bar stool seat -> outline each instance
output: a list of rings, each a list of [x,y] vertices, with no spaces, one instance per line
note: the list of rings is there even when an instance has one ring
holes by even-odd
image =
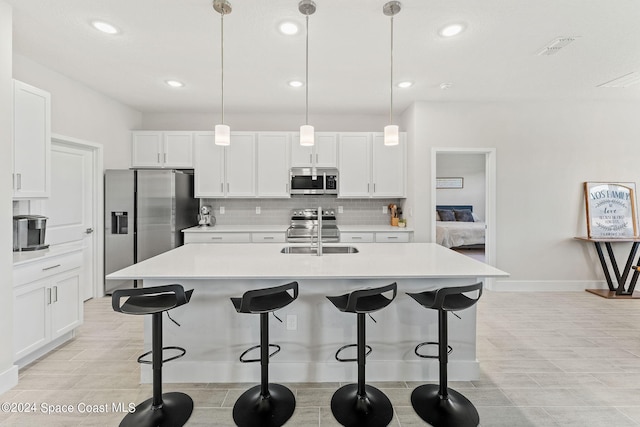
[[[342,347],[337,351],[335,356],[338,361],[357,361],[358,367],[358,384],[346,384],[335,392],[331,400],[331,410],[337,421],[344,426],[351,427],[380,427],[387,426],[393,418],[393,408],[389,399],[382,391],[365,383],[365,358],[371,351],[371,347],[366,344],[365,321],[365,315],[379,310],[389,305],[397,295],[397,286],[395,282],[387,286],[357,290],[340,296],[327,296],[337,309],[343,312],[355,313],[357,317],[357,359],[341,359],[338,354],[345,349],[355,345],[351,344]],[[384,296],[389,292],[393,294],[389,297]]]
[[[429,344],[438,344],[439,374],[440,380],[438,385],[432,384],[421,385],[412,391],[411,398],[412,406],[421,419],[435,427],[475,427],[479,425],[479,415],[473,404],[463,395],[447,386],[447,374],[448,354],[452,351],[448,343],[448,333],[447,316],[449,311],[457,311],[466,309],[476,304],[482,293],[482,282],[467,286],[442,288],[437,290],[417,293],[406,293],[424,307],[430,309],[439,310],[439,335],[437,343],[429,342],[419,344],[415,349],[415,353],[421,357],[435,358],[435,356],[425,356],[418,353],[418,347]],[[471,298],[463,294],[478,291],[478,298]]]
[[[123,289],[115,290],[112,295],[112,308],[117,312],[132,315],[152,315],[152,350],[140,356],[137,362],[152,364],[153,378],[153,397],[137,405],[135,411],[126,415],[119,425],[123,427],[179,427],[184,425],[190,417],[194,408],[193,400],[187,394],[178,392],[162,393],[162,363],[184,356],[186,352],[182,347],[162,347],[162,314],[174,308],[187,304],[190,300],[193,290],[185,291],[182,285],[174,284],[161,286],[144,288]],[[163,350],[177,350],[181,352],[176,356],[163,359]],[[152,361],[147,361],[143,358],[151,353]],[[124,303],[120,305],[120,299],[129,297]]]
[[[281,384],[269,383],[268,378],[268,368],[269,358],[281,350],[279,345],[269,344],[268,314],[288,305],[298,297],[298,282],[293,282],[275,287],[246,291],[241,298],[231,298],[234,307],[238,313],[260,314],[260,345],[249,348],[240,357],[240,361],[244,363],[261,361],[261,384],[253,387],[243,393],[236,401],[233,408],[233,420],[240,427],[279,427],[289,420],[295,409],[296,403],[295,398],[291,390]],[[247,360],[243,357],[250,351],[260,347],[260,358]],[[269,347],[278,348],[275,352],[269,354]]]

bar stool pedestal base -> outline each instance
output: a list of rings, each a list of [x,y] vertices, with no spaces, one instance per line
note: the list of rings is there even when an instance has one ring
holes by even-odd
[[[186,394],[178,392],[162,393],[163,407],[153,410],[152,405],[153,398],[150,398],[136,406],[135,412],[127,414],[120,424],[120,427],[176,427],[183,426],[191,416],[194,406],[193,400]]]
[[[244,392],[237,400],[233,408],[233,418],[236,424],[241,427],[257,427],[282,426],[292,415],[295,409],[295,398],[291,390],[282,385],[273,383],[268,384],[269,397],[265,398],[261,395],[261,385],[255,386]]]
[[[358,388],[357,384],[349,384],[342,387],[335,392],[331,400],[331,409],[334,416],[339,423],[347,427],[387,427],[393,418],[393,408],[391,402],[383,392],[372,386],[365,385],[365,393],[366,397],[362,398],[357,395]]]
[[[479,415],[473,404],[464,396],[460,393],[447,387],[448,399],[442,399],[439,393],[439,386],[434,384],[427,384],[418,387],[412,392],[411,399],[412,406],[421,419],[435,427],[477,427],[479,424]]]

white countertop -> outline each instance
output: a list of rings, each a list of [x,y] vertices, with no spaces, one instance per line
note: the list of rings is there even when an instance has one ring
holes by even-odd
[[[46,259],[52,257],[84,249],[81,245],[73,245],[58,245],[52,246],[46,249],[31,251],[13,252],[13,267]]]
[[[279,251],[286,246],[295,246],[281,243],[248,245],[244,244],[225,244],[195,243],[185,245],[108,275],[108,279],[246,279],[266,278],[307,279],[340,278],[458,278],[481,277],[505,277],[507,273],[433,243],[407,243],[381,244],[371,243],[350,245],[360,249],[358,254],[326,254],[320,257],[306,254],[284,254]],[[324,246],[344,246],[344,244],[325,244]]]
[[[217,225],[210,227],[202,227],[196,226],[182,230],[183,233],[203,233],[207,232],[230,233],[265,232],[285,232],[290,225]],[[338,225],[339,232],[413,232],[413,229],[404,227],[402,228],[396,226],[384,225]]]

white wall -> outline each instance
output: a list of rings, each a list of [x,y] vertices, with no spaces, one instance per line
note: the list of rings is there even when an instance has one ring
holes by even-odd
[[[110,98],[30,59],[16,54],[14,58],[13,71],[14,78],[47,91],[51,93],[52,103],[52,132],[59,134],[104,145],[104,168],[130,168],[131,137],[129,132],[140,127],[142,119],[141,113]]]
[[[17,369],[13,364],[13,294],[12,271],[12,205],[11,200],[12,184],[12,102],[12,10],[10,6],[0,0],[0,169],[2,177],[0,181],[0,194],[7,195],[0,199],[0,240],[2,247],[0,251],[0,306],[0,335],[2,344],[0,346],[0,394],[17,384]]]
[[[436,161],[437,177],[463,177],[463,188],[459,189],[438,189],[436,192],[437,205],[469,205],[473,206],[473,211],[483,222],[485,218],[485,194],[486,190],[485,181],[485,154],[456,153],[438,153]]]
[[[640,168],[638,164],[637,145],[640,140],[640,104],[631,102],[568,101],[562,102],[448,103],[417,103],[409,115],[414,134],[409,146],[410,180],[429,183],[430,172],[424,165],[430,165],[430,147],[496,147],[497,154],[497,266],[512,274],[504,283],[515,286],[524,284],[542,286],[548,281],[563,284],[574,282],[588,284],[603,277],[593,247],[573,239],[574,236],[586,235],[585,217],[582,185],[583,181],[627,181],[640,182]],[[414,187],[405,205],[415,213],[412,220],[417,241],[427,241],[432,214],[429,209],[430,192],[427,186]]]
[[[212,130],[220,119],[219,114],[189,113],[144,113],[140,129],[145,130]],[[297,131],[304,122],[304,115],[299,116],[288,114],[241,114],[225,113],[225,123],[230,125],[232,131]],[[310,124],[314,125],[316,131],[382,131],[388,120],[388,116],[347,115],[312,115],[310,119]]]

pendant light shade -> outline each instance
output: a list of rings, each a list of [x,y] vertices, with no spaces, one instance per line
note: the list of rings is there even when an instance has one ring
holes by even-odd
[[[232,9],[230,3],[226,0],[213,0],[213,9],[221,15],[221,36],[220,40],[221,44],[221,103],[221,124],[215,125],[215,135],[214,139],[216,145],[226,146],[230,145],[230,127],[224,124],[224,15],[231,13]]]
[[[302,0],[299,4],[299,10],[306,18],[306,46],[305,50],[306,54],[305,69],[305,125],[300,126],[300,146],[313,146],[315,137],[314,132],[314,127],[308,123],[308,105],[309,81],[308,77],[309,63],[309,16],[316,12],[316,6],[314,0]]]
[[[390,54],[390,114],[389,125],[385,126],[384,131],[384,145],[389,146],[399,145],[399,128],[397,125],[393,125],[393,49],[394,45],[393,40],[394,33],[393,28],[393,24],[394,16],[400,12],[402,7],[400,1],[388,1],[383,7],[383,12],[386,16],[390,16],[391,26],[391,35],[390,39],[391,43]]]
[[[305,146],[313,146],[314,144],[314,127],[310,125],[302,125],[300,128],[300,145]]]

